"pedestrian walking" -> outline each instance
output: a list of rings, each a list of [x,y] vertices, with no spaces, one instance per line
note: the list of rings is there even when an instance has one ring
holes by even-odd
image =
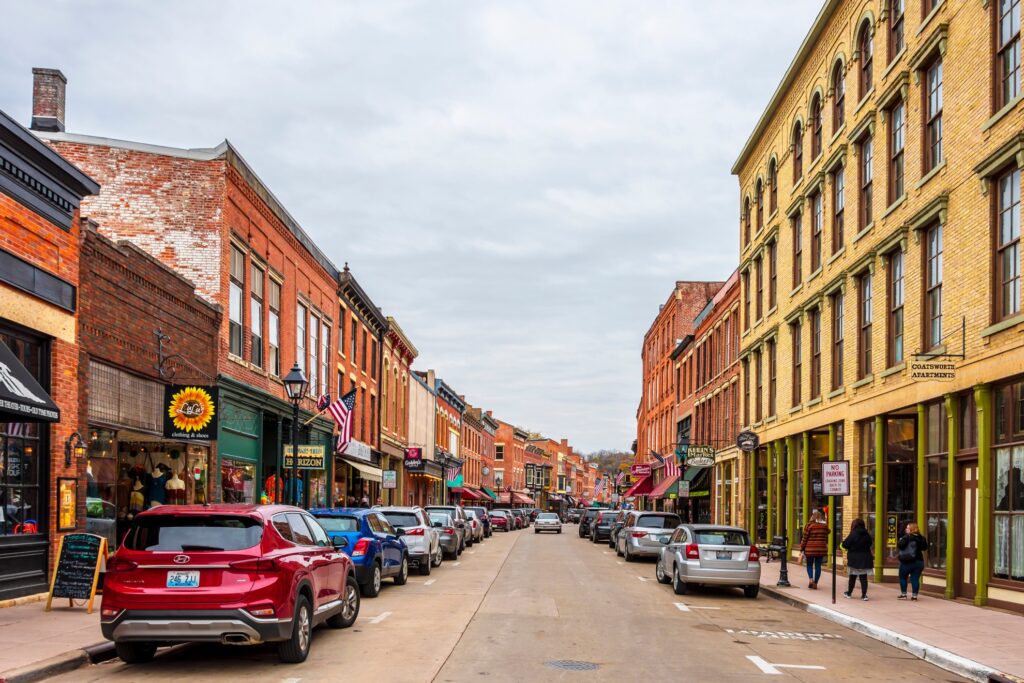
[[[925,564],[923,555],[928,549],[928,541],[920,533],[918,525],[914,522],[909,522],[906,527],[905,533],[899,540],[897,544],[898,549],[900,593],[897,599],[906,600],[908,579],[912,590],[911,601],[917,601],[920,587],[920,580]]]
[[[818,508],[811,513],[811,519],[804,528],[800,545],[801,555],[801,560],[806,562],[806,567],[809,579],[809,589],[816,589],[822,570],[822,564],[828,552],[828,539],[831,531],[825,521],[824,516]]]
[[[866,528],[865,522],[861,518],[857,518],[852,521],[850,533],[842,542],[841,547],[847,551],[848,589],[843,595],[847,598],[852,598],[855,583],[859,580],[861,588],[861,600],[867,601],[868,575],[873,569],[873,558],[872,554],[873,540]]]

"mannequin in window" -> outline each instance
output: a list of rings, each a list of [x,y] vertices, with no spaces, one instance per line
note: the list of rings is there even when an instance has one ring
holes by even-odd
[[[166,491],[166,500],[168,504],[186,504],[186,483],[178,475],[178,471],[172,470],[170,478],[166,483],[165,489]]]
[[[149,507],[154,507],[167,503],[167,492],[166,485],[170,477],[169,473],[170,469],[165,463],[159,463],[153,468],[154,475],[149,488]]]

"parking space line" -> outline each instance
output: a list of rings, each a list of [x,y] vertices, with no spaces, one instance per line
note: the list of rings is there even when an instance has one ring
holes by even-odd
[[[708,606],[688,605],[684,603],[678,602],[674,602],[675,606],[681,611],[688,612],[693,609],[714,610],[719,610],[721,607]]]
[[[379,624],[389,616],[393,613],[389,611],[386,611],[378,615],[367,620],[370,624]]]
[[[299,678],[285,678],[287,679],[283,679],[281,683],[298,683],[303,679]]]
[[[460,566],[461,562],[459,561],[455,561],[452,566]]]
[[[638,579],[642,582],[646,582],[650,580],[650,579],[641,576],[637,576]]]
[[[437,579],[430,579],[426,581],[425,581],[423,585],[425,586],[429,586],[433,584],[436,580]]]
[[[761,672],[767,675],[783,675],[781,668],[812,670],[825,670],[825,666],[815,665],[806,665],[790,664],[770,663],[758,656],[748,655],[745,657],[762,671]]]

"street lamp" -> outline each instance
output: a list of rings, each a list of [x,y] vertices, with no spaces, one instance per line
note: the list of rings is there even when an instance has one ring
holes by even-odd
[[[780,493],[781,503],[781,547],[779,577],[777,587],[790,587],[787,564],[789,551],[787,538],[788,534],[788,509],[789,502],[787,498],[788,444],[781,449],[782,459],[779,464],[780,470],[781,489]]]
[[[297,481],[298,469],[298,435],[299,405],[307,391],[308,381],[297,361],[284,379],[287,395],[293,406],[293,417],[291,431],[292,450],[291,487],[291,500],[293,505],[299,506]]]

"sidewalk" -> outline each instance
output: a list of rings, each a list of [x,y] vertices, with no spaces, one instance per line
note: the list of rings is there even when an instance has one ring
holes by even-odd
[[[823,573],[817,590],[808,590],[806,570],[802,565],[788,564],[791,588],[777,588],[779,562],[762,563],[761,588],[765,594],[891,645],[960,675],[978,681],[999,680],[1024,681],[1024,652],[1019,635],[1024,629],[1024,617],[998,610],[982,608],[922,593],[918,602],[898,601],[898,583],[869,583],[867,602],[842,596],[847,587],[847,576],[837,575],[837,600],[834,606],[831,602],[831,573]],[[853,593],[860,596],[859,583]]]
[[[0,609],[0,683],[25,683],[77,668],[91,661],[99,661],[109,657],[112,650],[109,643],[103,639],[99,626],[99,600],[97,600],[92,614],[87,614],[85,607],[68,608],[66,600],[54,600],[52,612],[45,612],[45,600],[29,602]]]

